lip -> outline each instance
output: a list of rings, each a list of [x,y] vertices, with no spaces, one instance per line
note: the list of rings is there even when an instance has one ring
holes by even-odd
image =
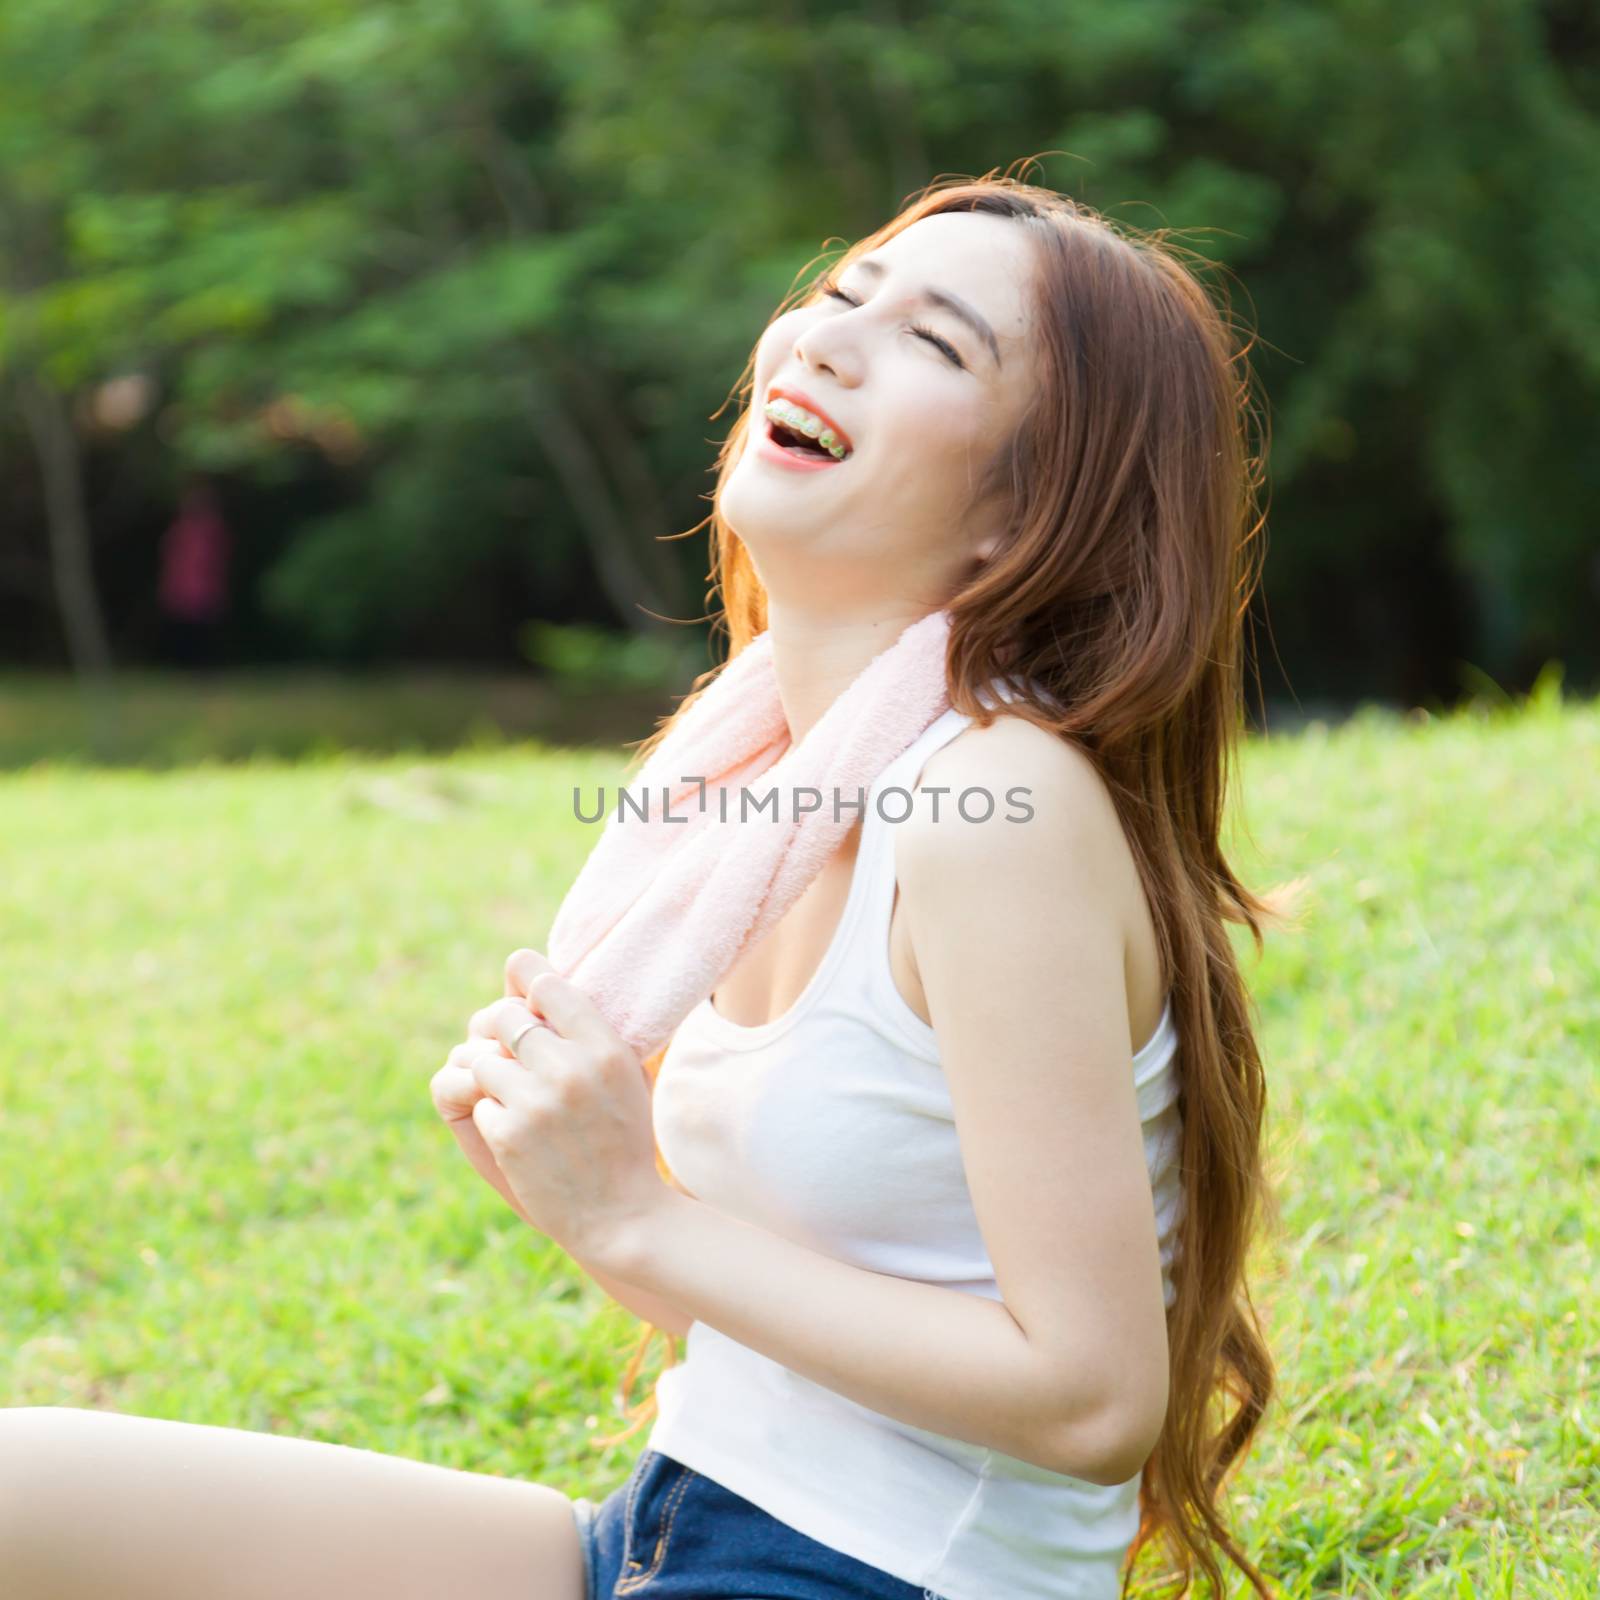
[[[780,385],[774,385],[769,388],[766,398],[767,403],[777,398],[785,398],[815,415],[834,435],[836,439],[845,446],[847,456],[854,453],[854,445],[849,435],[826,411],[819,403],[798,389]]]
[[[778,444],[771,434],[769,425],[764,422],[755,432],[753,438],[755,453],[761,459],[796,472],[814,472],[831,470],[843,464],[841,460],[826,454],[792,453]]]

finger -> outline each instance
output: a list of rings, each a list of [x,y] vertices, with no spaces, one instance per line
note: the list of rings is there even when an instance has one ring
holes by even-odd
[[[529,1069],[519,1062],[500,1056],[492,1056],[487,1053],[473,1060],[470,1069],[475,1081],[487,1096],[493,1097],[503,1105],[508,1105],[529,1088]]]
[[[531,1013],[521,1001],[503,1000],[492,1008],[495,1037],[509,1057],[525,1067],[532,1067],[538,1058],[532,1053],[540,1042],[547,1044],[557,1037],[543,1019]]]
[[[509,1133],[508,1119],[509,1115],[504,1106],[490,1096],[485,1096],[473,1106],[472,1119],[490,1152],[496,1154],[505,1147],[504,1139]]]
[[[452,1048],[446,1060],[446,1065],[454,1067],[470,1065],[471,1060],[485,1052],[492,1054],[498,1053],[499,1047],[497,1039],[491,1036],[475,1036],[460,1042]]]
[[[494,1014],[495,1008],[503,1002],[497,1001],[474,1012],[469,1020],[467,1030],[469,1039],[494,1040],[496,1036]]]
[[[509,1006],[516,1008],[516,1013],[525,1017],[527,1009],[525,1003],[519,998],[503,997],[474,1012],[468,1023],[468,1039],[499,1042],[499,1030],[502,1008]]]
[[[536,950],[528,948],[519,948],[508,957],[505,967],[505,995],[509,997],[525,997],[529,981],[540,972],[554,970],[553,966],[543,954]]]
[[[453,1121],[469,1117],[473,1106],[484,1093],[469,1065],[452,1063],[440,1069],[431,1080],[430,1088],[436,1109],[441,1117]]]
[[[496,1038],[478,1038],[465,1040],[453,1047],[446,1059],[444,1067],[440,1069],[441,1073],[470,1073],[474,1061],[486,1055],[491,1058],[508,1059]]]
[[[580,987],[552,969],[532,977],[526,997],[527,1008],[547,1021],[559,1036],[590,1047],[597,1052],[616,1051],[623,1044],[614,1028]]]

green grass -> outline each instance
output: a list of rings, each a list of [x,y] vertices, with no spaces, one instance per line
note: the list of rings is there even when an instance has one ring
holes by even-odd
[[[170,671],[120,671],[100,694],[89,695],[67,675],[0,670],[0,771],[42,762],[93,766],[128,765],[168,768],[209,760],[238,761],[270,756],[291,760],[353,754],[449,755],[461,749],[493,749],[518,740],[567,745],[619,745],[645,736],[691,682],[688,672],[654,686],[515,673],[407,669],[356,673],[295,667],[194,674]]]
[[[636,1325],[476,1178],[433,1113],[426,1085],[473,1010],[498,993],[504,955],[541,937],[594,832],[572,818],[571,785],[617,781],[621,754],[519,746],[447,757],[208,765],[165,772],[42,766],[0,780],[0,942],[8,1022],[0,1046],[0,1403],[95,1407],[323,1438],[602,1495],[623,1478],[644,1436],[599,1450],[594,1439],[623,1425],[614,1389]],[[1270,1141],[1284,1228],[1259,1242],[1254,1285],[1280,1372],[1281,1391],[1229,1497],[1234,1527],[1288,1596],[1593,1596],[1600,1563],[1600,1336],[1595,1292],[1600,1140],[1600,706],[1545,697],[1521,710],[1413,722],[1375,713],[1246,746],[1234,862],[1257,887],[1303,875],[1308,885],[1303,927],[1274,937],[1260,963],[1239,935],[1271,1080]]]

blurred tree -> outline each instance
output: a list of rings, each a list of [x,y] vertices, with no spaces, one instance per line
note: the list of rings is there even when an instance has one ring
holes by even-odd
[[[1300,0],[1271,7],[1164,0],[1131,8],[1081,0],[785,0],[775,8],[696,0],[665,8],[624,0],[545,8],[514,0],[55,1],[0,16],[0,373],[14,401],[29,393],[35,474],[70,484],[70,450],[45,444],[106,380],[141,370],[160,386],[159,435],[180,465],[282,483],[316,453],[352,485],[342,504],[292,530],[260,599],[317,650],[355,658],[418,648],[449,614],[480,612],[513,573],[535,611],[652,629],[653,615],[696,616],[687,556],[669,538],[703,517],[715,438],[685,419],[715,416],[770,309],[817,250],[870,229],[927,180],[1052,150],[1038,176],[1137,226],[1163,228],[1239,272],[1273,420],[1269,607],[1294,621],[1289,647],[1296,689],[1449,695],[1464,655],[1499,678],[1526,676],[1559,650],[1574,677],[1597,670],[1594,403],[1600,383],[1600,124],[1600,21],[1576,0]],[[71,492],[49,492],[61,609],[75,640],[92,638],[87,534],[74,538]],[[594,616],[584,588],[598,589],[616,616]]]

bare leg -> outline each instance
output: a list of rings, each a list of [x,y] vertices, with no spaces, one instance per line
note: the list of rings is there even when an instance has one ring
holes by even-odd
[[[67,1407],[0,1408],[0,1596],[21,1600],[395,1600],[584,1600],[584,1573],[571,1502],[560,1490],[530,1482],[466,1472],[348,1446],[237,1429]]]

